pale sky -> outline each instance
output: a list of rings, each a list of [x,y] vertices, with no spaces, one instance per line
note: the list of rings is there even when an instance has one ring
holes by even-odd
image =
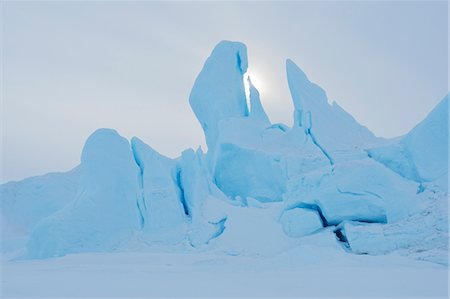
[[[203,133],[188,103],[189,93],[196,77],[214,46],[221,40],[241,41],[247,45],[249,58],[249,71],[261,93],[261,100],[272,122],[282,122],[291,125],[293,109],[285,72],[285,60],[290,57],[315,82],[325,89],[330,100],[334,100],[378,136],[393,137],[405,134],[426,116],[448,91],[448,2],[393,2],[387,1],[367,2],[86,2],[4,2],[2,10],[2,147],[1,182],[57,171],[66,171],[78,165],[84,141],[96,129],[102,127],[113,128],[126,137],[138,136],[161,153],[175,158],[187,147],[205,146]]]

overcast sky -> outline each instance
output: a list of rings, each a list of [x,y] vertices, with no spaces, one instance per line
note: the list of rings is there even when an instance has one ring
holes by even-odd
[[[260,90],[263,104],[272,122],[292,123],[292,105],[285,73],[285,60],[290,57],[305,71],[309,78],[326,90],[330,100],[334,100],[378,136],[392,137],[404,134],[425,117],[448,91],[447,67],[448,61],[447,2],[285,2],[220,2],[76,2],[7,2],[3,4],[2,68],[3,72],[2,101],[2,182],[55,171],[64,171],[78,165],[84,140],[98,127],[110,127],[127,137],[138,136],[161,153],[175,158],[184,148],[204,146],[203,134],[187,101],[195,78],[216,43],[223,39],[240,41],[248,45],[249,71]]]

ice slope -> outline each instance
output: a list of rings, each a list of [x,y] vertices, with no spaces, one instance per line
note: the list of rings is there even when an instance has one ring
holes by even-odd
[[[32,233],[27,248],[27,256],[33,258],[41,258],[64,255],[68,253],[77,252],[109,251],[133,234],[134,230],[138,229],[140,216],[138,211],[137,202],[139,187],[139,169],[135,163],[129,142],[115,131],[110,129],[99,129],[88,138],[83,149],[80,169],[81,173],[80,182],[75,200],[57,212],[39,222]]]
[[[159,154],[154,149],[135,137],[131,139],[131,145],[135,160],[140,169],[139,182],[141,193],[137,202],[137,206],[140,214],[140,226],[144,233],[143,238],[148,242],[158,242],[175,244],[184,240],[187,230],[186,217],[180,197],[181,193],[176,180],[176,162]]]
[[[448,179],[448,172],[449,162],[448,157],[449,135],[448,131],[449,123],[449,95],[447,95],[441,101],[429,114],[426,118],[415,127],[405,136],[397,142],[387,146],[370,149],[368,152],[371,157],[396,172],[409,179],[421,182],[433,181],[439,179],[445,183]]]
[[[411,156],[415,166],[421,178],[426,181],[431,181],[448,174],[448,165],[449,127],[449,95],[447,95],[433,110],[426,118],[425,120],[412,129],[403,140],[402,142]]]
[[[79,166],[70,171],[61,173],[51,173],[41,176],[31,177],[18,182],[10,182],[0,186],[0,197],[1,201],[0,218],[0,243],[2,252],[10,252],[20,250],[24,247],[35,225],[42,219],[56,212],[73,200],[76,194],[80,173]]]
[[[19,230],[29,233],[39,220],[52,214],[63,207],[75,197],[81,168],[77,167],[68,172],[56,173],[51,173],[41,176],[31,177],[18,182],[10,182],[0,186],[1,210],[2,217],[16,226]]]
[[[294,126],[301,126],[317,146],[329,160],[330,164],[334,163],[337,158],[338,150],[351,150],[364,149],[366,146],[380,142],[367,128],[361,125],[335,102],[330,105],[325,92],[321,87],[309,81],[305,73],[289,58],[286,62],[286,69],[288,82],[294,105]]]

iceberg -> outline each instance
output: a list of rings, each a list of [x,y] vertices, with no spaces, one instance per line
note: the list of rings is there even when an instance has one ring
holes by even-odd
[[[86,141],[81,157],[80,182],[75,199],[62,209],[40,221],[34,229],[30,237],[27,247],[27,256],[31,258],[43,258],[64,255],[68,253],[102,251],[111,251],[123,241],[130,237],[140,224],[140,216],[138,211],[139,177],[139,169],[135,163],[129,142],[115,131],[110,129],[98,129]]]
[[[336,159],[340,158],[339,153],[340,150],[362,150],[370,145],[376,144],[380,142],[367,128],[361,125],[349,114],[335,102],[330,105],[325,91],[320,87],[310,81],[305,74],[291,59],[286,60],[286,69],[289,87],[294,104],[294,126],[300,126],[314,143],[328,159],[330,164],[334,164]]]
[[[190,98],[190,104],[203,128],[208,146],[207,162],[214,181],[221,191],[231,197],[254,198],[263,202],[280,201],[285,190],[286,179],[290,171],[300,164],[310,168],[317,164],[322,164],[320,152],[301,130],[290,130],[283,126],[272,126],[261,104],[259,93],[248,78],[250,107],[247,107],[246,96],[243,82],[245,73],[248,65],[245,44],[223,41],[217,45],[206,62],[195,83]],[[305,171],[301,168],[296,171]]]
[[[302,237],[310,235],[317,232],[323,228],[324,224],[321,219],[320,215],[317,211],[313,209],[299,208],[292,208],[294,209],[285,210],[282,214],[280,218],[280,222],[282,226],[283,230],[288,236],[293,237]]]
[[[140,226],[145,234],[144,239],[152,242],[173,243],[178,243],[184,240],[187,232],[186,217],[180,197],[181,193],[176,180],[176,162],[159,154],[152,148],[136,137],[131,139],[131,145],[135,160],[140,169],[139,183],[141,192],[137,205],[140,216]]]
[[[348,245],[348,250],[353,253],[359,254],[382,255],[396,250],[402,255],[409,256],[417,259],[429,261],[448,266],[449,235],[448,220],[448,195],[439,189],[425,190],[419,196],[424,206],[421,210],[410,215],[393,224],[367,223],[352,221],[343,221],[336,229],[336,231]]]
[[[271,123],[266,113],[263,108],[260,100],[260,96],[259,92],[256,88],[252,83],[250,77],[247,78],[249,87],[250,109],[250,113],[249,117],[253,120],[259,122],[260,122],[265,126],[269,126],[272,124]]]
[[[79,166],[67,172],[55,173],[50,173],[45,175],[27,178],[19,182],[10,182],[0,186],[1,210],[2,217],[12,223],[19,229],[28,235],[37,223],[42,219],[54,213],[62,208],[75,198],[80,175],[80,168]]]
[[[215,47],[210,56],[206,61],[200,73],[196,79],[189,98],[189,102],[204,131],[206,141],[209,151],[213,152],[217,141],[218,129],[218,125],[221,120],[233,117],[244,117],[249,115],[246,98],[243,77],[247,70],[248,65],[247,58],[247,50],[244,44],[237,42],[222,41]]]
[[[207,167],[205,163],[205,157],[200,148],[196,153],[191,149],[182,152],[180,164],[181,171],[180,176],[180,182],[182,187],[184,200],[186,205],[187,211],[190,221],[189,242],[194,247],[199,247],[208,243],[213,239],[217,237],[224,231],[227,215],[222,211],[217,203],[221,199],[216,196],[218,194],[220,198],[220,191],[213,189],[211,180],[208,175]]]
[[[183,250],[211,250],[229,255],[268,256],[305,246],[312,240],[326,238],[328,245],[333,232],[338,240],[333,246],[358,254],[385,254],[394,250],[411,257],[448,265],[444,256],[448,249],[448,114],[448,96],[420,123],[405,136],[389,140],[376,137],[335,102],[330,104],[324,90],[309,80],[303,71],[291,60],[286,61],[287,78],[294,106],[294,125],[272,124],[261,103],[260,94],[246,74],[248,66],[247,48],[240,42],[222,41],[213,50],[195,81],[189,100],[190,105],[203,129],[208,149],[186,149],[175,160],[164,156],[135,136],[129,141],[111,129],[98,129],[86,140],[81,157],[81,164],[70,172],[47,175],[5,184],[0,187],[1,199],[2,248],[17,249],[26,241],[26,258],[44,258],[82,252],[107,252],[133,247],[137,241],[140,246],[158,246],[165,249],[173,247]],[[248,80],[246,92],[244,80]]]
[[[448,155],[449,136],[448,131],[449,99],[449,95],[446,95],[427,117],[415,127],[405,136],[392,144],[386,146],[373,148],[368,150],[369,156],[394,171],[406,178],[419,182],[428,182],[440,179],[444,184],[444,188],[448,189],[448,168],[449,164]]]
[[[370,159],[366,159],[343,162],[336,165],[332,172],[324,169],[319,169],[308,174],[290,179],[287,186],[287,191],[285,195],[285,202],[288,207],[298,207],[315,209],[322,214],[328,225],[337,225],[343,221],[349,220],[380,223],[395,222],[405,217],[418,209],[418,201],[415,197],[417,187],[416,183],[406,180]]]

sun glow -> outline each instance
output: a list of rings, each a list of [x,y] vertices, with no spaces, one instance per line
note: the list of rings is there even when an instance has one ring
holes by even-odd
[[[259,78],[261,78],[256,72],[252,72],[248,71],[243,76],[245,92],[248,104],[249,105],[250,105],[249,101],[250,97],[250,85],[249,80],[250,80],[253,86],[257,89],[260,94],[261,95],[264,91],[264,86],[263,81]]]
[[[247,71],[244,76],[244,84],[246,85],[246,89],[249,89],[249,86],[248,79],[250,79],[253,86],[254,86],[261,94],[264,89],[264,83],[258,73],[253,71]]]

